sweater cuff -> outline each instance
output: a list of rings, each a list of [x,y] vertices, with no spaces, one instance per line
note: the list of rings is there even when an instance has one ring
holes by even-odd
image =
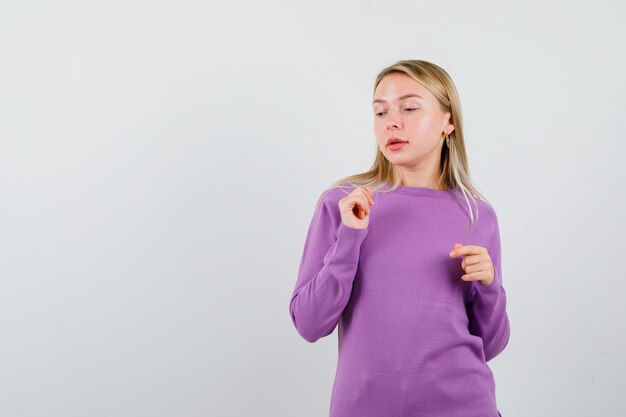
[[[369,228],[354,228],[347,226],[341,221],[338,231],[337,240],[334,253],[332,257],[335,261],[341,261],[341,262],[357,264],[359,260],[360,250],[361,245],[365,238],[368,232]]]

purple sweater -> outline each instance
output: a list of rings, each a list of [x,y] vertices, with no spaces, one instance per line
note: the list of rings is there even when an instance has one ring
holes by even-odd
[[[509,340],[510,329],[506,308],[506,294],[502,282],[501,251],[498,221],[493,207],[478,198],[478,222],[470,232],[467,202],[461,192],[400,185],[394,192],[374,192],[368,229],[351,228],[341,222],[338,201],[354,189],[326,189],[318,200],[307,235],[295,287],[290,302],[290,314],[295,328],[304,339],[312,343],[332,333],[338,324],[338,359],[330,404],[330,417],[498,417],[493,374],[487,362],[502,352]],[[478,281],[463,281],[462,257],[450,258],[455,242],[486,247],[496,270],[493,283],[487,287]]]

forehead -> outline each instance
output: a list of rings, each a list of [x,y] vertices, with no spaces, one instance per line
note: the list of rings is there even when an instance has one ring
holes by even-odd
[[[409,97],[409,99],[425,101],[431,101],[436,99],[424,85],[405,74],[392,73],[384,77],[377,86],[374,95],[373,104],[379,103],[383,104],[398,101],[404,96],[414,94],[420,97]]]

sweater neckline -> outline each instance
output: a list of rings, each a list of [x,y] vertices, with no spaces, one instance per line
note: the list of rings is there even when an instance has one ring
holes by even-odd
[[[408,186],[402,185],[398,185],[394,192],[402,194],[416,196],[444,197],[449,195],[455,190],[442,190],[425,187]]]

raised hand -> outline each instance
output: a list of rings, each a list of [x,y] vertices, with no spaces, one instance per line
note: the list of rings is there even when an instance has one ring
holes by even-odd
[[[479,281],[484,285],[488,286],[493,282],[495,274],[494,266],[490,256],[486,248],[481,246],[473,245],[463,245],[459,243],[456,243],[453,251],[450,252],[450,257],[455,258],[459,256],[464,256],[461,265],[466,274],[461,276],[462,279],[466,281]]]
[[[346,226],[354,228],[367,228],[369,223],[370,206],[374,204],[372,196],[372,192],[370,187],[362,188],[363,187],[358,187],[348,195],[340,200],[338,204],[340,210],[342,221]]]

